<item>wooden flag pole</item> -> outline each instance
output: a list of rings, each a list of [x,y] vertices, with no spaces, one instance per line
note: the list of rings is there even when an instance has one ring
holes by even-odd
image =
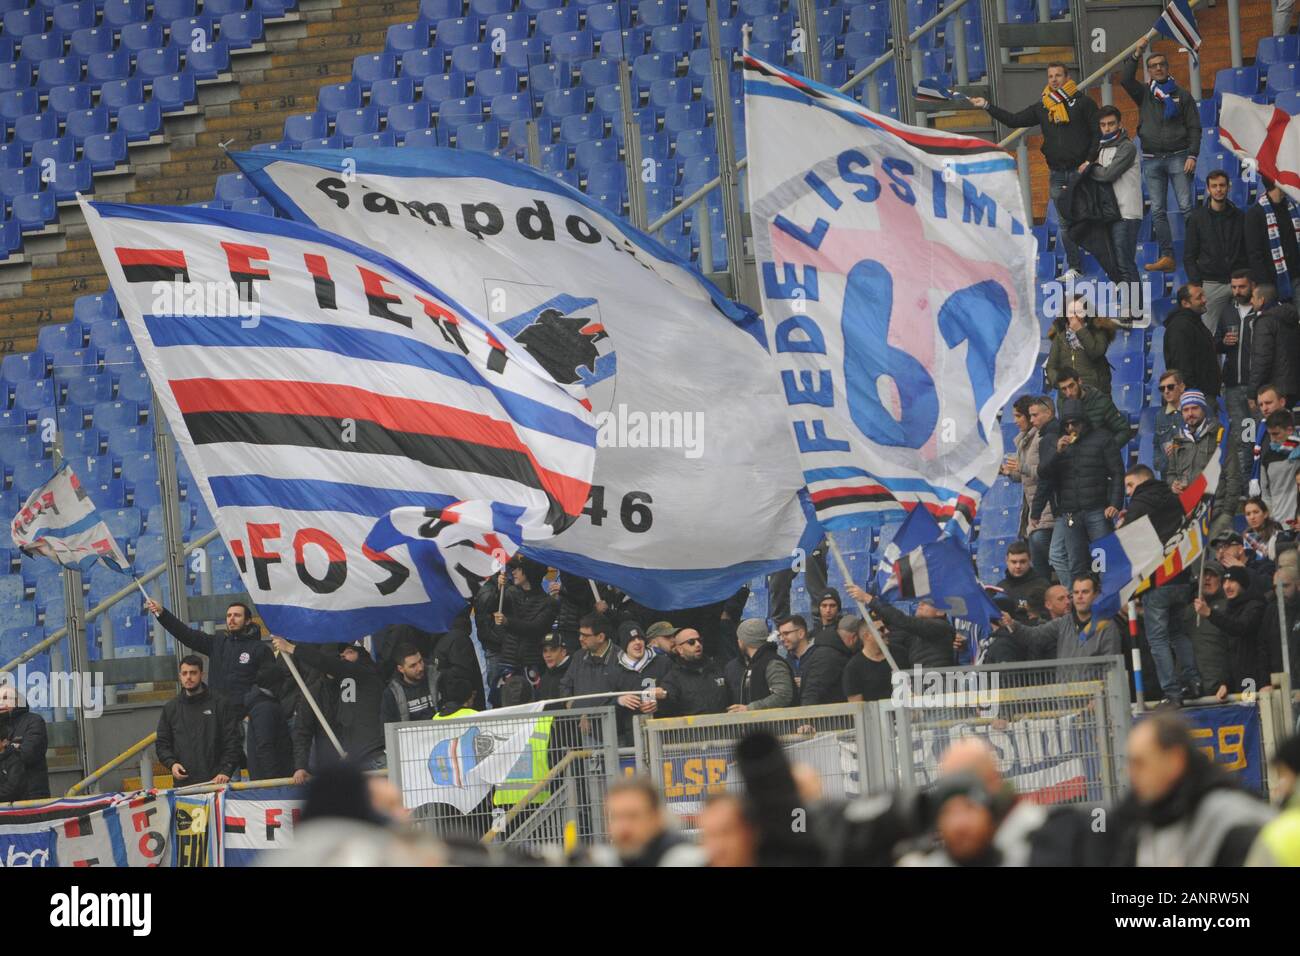
[[[899,668],[886,642],[872,620],[866,605],[855,598],[855,603],[862,618],[891,668],[892,672],[898,672]],[[826,537],[829,547],[846,582],[853,583],[853,578],[842,553],[832,533],[827,530]]]
[[[317,702],[305,684],[290,653],[281,655],[300,690],[340,757],[345,757],[346,754],[332,728],[324,716]]]

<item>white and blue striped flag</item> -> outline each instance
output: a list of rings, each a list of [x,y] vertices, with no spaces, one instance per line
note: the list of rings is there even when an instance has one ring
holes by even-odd
[[[1187,0],[1170,0],[1155,23],[1154,28],[1157,32],[1169,37],[1190,51],[1194,57],[1203,42],[1198,29],[1196,19]]]
[[[498,567],[525,540],[548,540],[572,522],[588,500],[596,433],[581,384],[562,388],[509,336],[500,334],[423,277],[430,274],[308,225],[220,210],[82,203],[87,222],[167,420],[248,590],[271,631],[293,640],[332,641],[361,636],[393,622],[442,631],[464,607],[470,580]]]
[[[96,561],[120,573],[130,573],[130,563],[77,478],[70,464],[65,463],[45,484],[33,491],[11,523],[11,535],[15,545],[26,553],[46,557],[62,566],[85,570]]]

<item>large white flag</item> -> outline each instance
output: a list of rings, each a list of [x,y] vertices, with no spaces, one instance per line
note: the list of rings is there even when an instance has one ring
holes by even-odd
[[[482,576],[481,557],[503,559],[524,537],[550,537],[573,521],[588,498],[596,434],[580,388],[563,389],[523,350],[411,269],[378,253],[303,224],[217,210],[83,203],[88,225],[168,422],[248,589],[272,632],[305,641],[335,641],[367,634],[390,622],[443,631],[465,606],[466,574]]]
[[[764,314],[810,497],[822,524],[837,527],[901,515],[901,503],[918,503],[964,532],[980,495],[995,478],[1003,449],[995,415],[1032,372],[1039,344],[1033,289],[1034,249],[1012,157],[986,141],[897,123],[832,90],[750,57],[744,58],[750,205]]]
[[[801,481],[779,384],[772,379],[761,320],[731,301],[657,242],[565,185],[523,165],[459,150],[370,149],[349,151],[235,154],[234,158],[255,185],[285,214],[381,250],[419,270],[524,346],[561,382],[585,383],[596,419],[598,448],[590,503],[581,519],[548,546],[524,549],[540,561],[614,585],[653,608],[691,607],[721,599],[757,573],[788,566],[795,547],[810,548],[819,536],[800,502]]]
[[[1226,93],[1222,97],[1219,122],[1220,141],[1245,163],[1247,170],[1253,165],[1259,173],[1271,178],[1296,202],[1300,202],[1300,121],[1273,105],[1259,104],[1244,96]]]

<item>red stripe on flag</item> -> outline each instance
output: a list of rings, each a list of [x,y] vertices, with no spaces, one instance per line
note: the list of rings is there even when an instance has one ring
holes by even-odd
[[[825,489],[810,493],[810,498],[814,503],[837,498],[858,495],[869,495],[887,493],[887,489],[879,485],[864,485],[860,486],[850,486]]]
[[[183,251],[163,249],[146,249],[117,247],[116,251],[120,264],[124,266],[141,265],[155,265],[171,267],[182,270],[186,268],[186,263]]]
[[[312,382],[210,379],[173,380],[170,385],[182,413],[234,412],[364,419],[392,431],[443,437],[524,454],[540,478],[543,488],[555,497],[568,514],[579,514],[590,492],[589,484],[541,467],[529,448],[520,441],[509,423],[454,407],[407,398],[381,395],[358,387]]]

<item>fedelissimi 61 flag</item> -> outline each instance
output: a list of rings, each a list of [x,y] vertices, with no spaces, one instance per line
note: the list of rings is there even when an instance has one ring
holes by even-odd
[[[996,474],[1003,448],[996,413],[1032,372],[1039,344],[1033,292],[1034,248],[1012,157],[984,140],[898,124],[823,86],[746,55],[744,62],[750,205],[765,320],[806,483],[821,524],[833,528],[900,518],[900,503],[918,503],[966,533],[974,506]]]
[[[130,564],[69,464],[65,463],[44,485],[33,491],[11,523],[11,535],[15,546],[28,553],[44,556],[63,566],[84,570],[97,559],[119,573],[129,573]]]
[[[522,345],[559,382],[585,384],[597,425],[598,447],[590,502],[576,523],[550,544],[526,546],[526,553],[558,568],[617,586],[647,607],[693,607],[723,599],[755,575],[787,567],[797,546],[809,551],[820,537],[800,500],[803,483],[787,437],[789,427],[779,386],[769,374],[762,321],[750,310],[733,302],[663,245],[565,184],[522,164],[461,150],[405,148],[234,154],[245,174],[283,214],[369,246],[411,266]]]
[[[372,250],[305,225],[217,210],[82,203],[87,222],[167,420],[250,593],[271,631],[297,641],[338,641],[397,622],[440,631],[464,608],[470,577],[511,554],[521,540],[547,540],[572,522],[588,498],[596,434],[579,385],[562,389],[525,351],[410,269]]]

